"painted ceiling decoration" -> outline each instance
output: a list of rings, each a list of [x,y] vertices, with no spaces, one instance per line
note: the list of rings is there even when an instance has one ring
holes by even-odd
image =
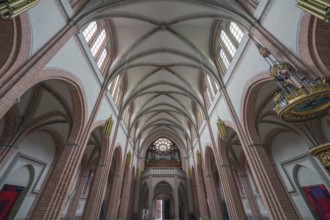
[[[153,139],[164,137],[168,134],[175,136],[182,143],[192,142],[192,133],[198,134],[200,115],[207,117],[207,107],[204,103],[203,91],[208,80],[215,84],[216,89],[220,90],[223,84],[219,68],[216,63],[218,58],[220,29],[214,27],[222,27],[232,21],[245,33],[255,20],[245,12],[235,1],[227,0],[143,0],[136,0],[106,1],[97,0],[88,2],[86,7],[72,19],[79,24],[83,30],[93,21],[110,20],[113,38],[115,42],[111,52],[115,54],[109,69],[105,74],[104,86],[108,87],[113,80],[119,75],[125,75],[123,82],[125,93],[121,104],[118,108],[120,117],[126,109],[133,105],[132,117],[128,129],[132,139],[137,145],[138,151],[142,151],[141,146],[147,146],[153,142],[145,143],[149,136],[159,135]]]

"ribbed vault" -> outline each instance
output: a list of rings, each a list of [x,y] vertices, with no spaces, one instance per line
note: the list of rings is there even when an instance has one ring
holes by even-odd
[[[137,150],[142,150],[140,144],[155,134],[170,133],[187,146],[192,146],[186,142],[192,142],[192,129],[197,134],[198,126],[197,115],[199,111],[207,118],[207,111],[203,93],[206,73],[221,88],[222,80],[215,62],[217,57],[214,53],[217,42],[215,31],[218,23],[224,20],[234,21],[247,29],[253,23],[253,19],[234,1],[226,0],[217,1],[213,0],[135,0],[107,1],[95,0],[88,3],[84,10],[78,13],[74,19],[83,28],[92,21],[103,19],[111,20],[115,42],[115,55],[111,66],[105,77],[104,86],[108,86],[113,79],[119,74],[125,74],[124,86],[125,90],[119,110],[120,116],[128,106],[133,107],[131,120],[128,128]]]

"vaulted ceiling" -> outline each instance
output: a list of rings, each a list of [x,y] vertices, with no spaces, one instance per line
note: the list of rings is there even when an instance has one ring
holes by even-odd
[[[227,0],[134,0],[109,1],[95,0],[90,2],[77,15],[74,19],[83,27],[92,21],[100,19],[107,19],[111,21],[115,42],[115,57],[105,79],[105,86],[109,84],[118,74],[125,73],[126,92],[124,96],[120,112],[129,106],[133,106],[131,122],[129,126],[129,131],[134,131],[133,138],[136,143],[140,143],[140,147],[149,144],[144,142],[147,138],[158,134],[164,136],[170,135],[175,137],[187,146],[187,141],[192,142],[191,129],[197,130],[196,109],[208,114],[201,91],[206,73],[221,87],[222,80],[216,65],[218,28],[220,22],[234,21],[247,29],[254,21],[235,1]]]

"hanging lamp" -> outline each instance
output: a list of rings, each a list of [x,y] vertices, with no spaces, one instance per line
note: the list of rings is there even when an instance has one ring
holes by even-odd
[[[309,120],[324,116],[327,114],[330,107],[330,79],[327,77],[321,77],[314,79],[310,79],[304,76],[301,76],[293,66],[289,63],[276,60],[271,54],[268,49],[262,46],[252,38],[253,41],[258,48],[260,53],[270,66],[270,75],[277,84],[281,91],[275,93],[273,100],[275,104],[275,108],[274,109],[281,120],[292,122],[296,122]]]

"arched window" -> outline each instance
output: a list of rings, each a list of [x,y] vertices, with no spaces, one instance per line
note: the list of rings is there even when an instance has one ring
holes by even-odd
[[[113,98],[116,93],[117,88],[119,80],[119,75],[118,75],[115,80],[114,85],[114,86],[111,93],[111,94]]]
[[[220,57],[226,69],[228,69],[230,63],[226,55],[227,54],[225,54],[223,49],[221,49],[220,52]]]
[[[104,48],[102,51],[102,52],[97,62],[98,68],[99,66],[100,70],[104,62],[107,55],[107,50]]]
[[[110,67],[111,59],[109,59],[110,51],[111,44],[109,38],[110,32],[107,30],[109,29],[108,24],[104,21],[96,21],[98,22],[93,21],[87,26],[83,32],[83,35],[86,41],[90,47],[90,50],[95,60],[98,67],[102,73],[106,72],[106,69]]]
[[[236,51],[236,49],[233,43],[229,38],[227,34],[226,35],[225,31],[222,30],[220,35],[221,39],[221,40],[224,44],[231,56],[232,57],[233,57]]]
[[[212,96],[213,98],[215,96],[215,92],[212,83],[213,85],[213,83],[210,78],[208,74],[207,76],[208,88],[210,88]]]
[[[96,32],[97,28],[97,24],[94,20],[94,22],[91,22],[83,32],[83,34],[87,42],[89,42],[93,36]]]
[[[111,81],[110,86],[109,84],[108,89],[112,98],[116,105],[117,106],[119,106],[120,102],[120,98],[121,94],[119,83],[120,85],[120,77],[121,79],[120,75],[117,75],[117,77]]]
[[[223,23],[220,32],[219,40],[218,41],[220,47],[219,51],[219,55],[220,65],[223,73],[225,73],[229,67],[230,64],[242,39],[244,35],[243,31],[242,30],[236,23],[232,22],[228,23]]]
[[[95,57],[99,50],[101,46],[105,41],[106,37],[106,33],[104,29],[103,29],[92,46],[91,49],[91,51],[94,57]]]
[[[215,97],[217,92],[219,89],[219,87],[215,80],[212,80],[211,76],[210,75],[206,75],[206,95],[208,95],[204,98],[208,99],[206,101],[206,106],[209,107],[213,101]]]
[[[161,137],[153,142],[148,148],[146,152],[145,161],[145,168],[156,167],[171,167],[182,168],[181,163],[181,157],[180,152],[176,144],[174,143],[170,140],[164,137]]]
[[[230,24],[229,30],[230,28],[230,31],[234,37],[237,41],[239,43],[240,43],[242,39],[244,34],[240,28],[238,27],[236,23],[232,22]]]

